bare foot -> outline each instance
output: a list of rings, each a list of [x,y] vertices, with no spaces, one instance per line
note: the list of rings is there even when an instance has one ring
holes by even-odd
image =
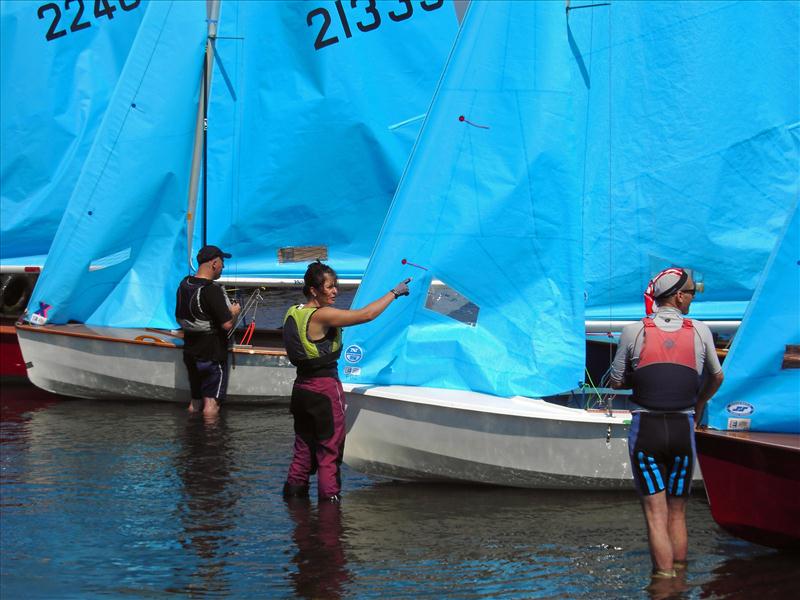
[[[203,414],[206,416],[214,416],[218,414],[219,410],[219,404],[215,398],[204,398],[204,403]]]

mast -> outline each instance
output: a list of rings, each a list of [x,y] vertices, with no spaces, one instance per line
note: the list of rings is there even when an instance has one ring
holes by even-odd
[[[208,35],[203,66],[202,82],[197,114],[188,197],[187,222],[187,236],[188,262],[190,269],[194,270],[193,257],[193,241],[200,170],[202,166],[205,172],[205,165],[207,130],[207,116],[208,96],[213,68],[214,48],[216,37],[221,0],[207,0],[207,13]],[[206,206],[205,185],[203,185],[203,210],[205,215]],[[205,227],[203,233],[203,242],[205,242]]]

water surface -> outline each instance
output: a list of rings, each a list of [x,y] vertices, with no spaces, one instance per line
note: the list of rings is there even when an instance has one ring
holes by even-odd
[[[300,502],[287,505],[279,495],[290,457],[292,423],[287,408],[228,407],[215,422],[187,414],[182,406],[148,402],[103,402],[59,399],[29,387],[4,385],[2,393],[0,508],[0,597],[5,598],[213,597],[326,598],[558,598],[788,598],[800,589],[800,560],[731,537],[714,524],[703,495],[693,497],[688,514],[692,562],[681,592],[645,591],[650,567],[642,518],[634,493],[548,492],[487,487],[415,484],[378,480],[344,468],[344,500],[341,507]]]

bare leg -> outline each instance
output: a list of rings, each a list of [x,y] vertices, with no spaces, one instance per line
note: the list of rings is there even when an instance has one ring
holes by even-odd
[[[642,498],[642,505],[647,525],[649,545],[654,572],[662,572],[666,575],[671,574],[673,569],[673,548],[669,533],[669,511],[665,491]]]
[[[203,414],[207,416],[213,416],[218,414],[219,410],[219,404],[215,398],[204,397],[204,403]]]
[[[203,407],[204,401],[201,399],[196,399],[192,398],[190,402],[188,409],[189,412],[191,413],[200,411]]]
[[[673,561],[684,565],[687,558],[688,548],[688,537],[686,523],[686,516],[687,498],[681,498],[669,497],[667,500],[669,524],[668,522],[669,536],[672,545],[673,557]]]

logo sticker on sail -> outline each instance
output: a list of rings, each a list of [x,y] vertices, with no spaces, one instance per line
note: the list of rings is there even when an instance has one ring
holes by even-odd
[[[363,357],[363,351],[361,347],[357,345],[351,345],[346,348],[345,353],[345,360],[350,363],[358,363]]]
[[[727,429],[731,431],[746,431],[750,430],[751,419],[745,419],[729,418],[727,421]]]
[[[48,319],[48,313],[52,306],[40,301],[39,303],[40,307],[37,311],[30,315],[29,319],[28,319],[31,324],[38,325],[43,325],[47,323]]]
[[[360,376],[361,372],[361,368],[359,367],[345,366],[344,369],[344,374],[348,376],[356,377]]]
[[[739,417],[744,416],[752,415],[755,409],[753,405],[747,402],[741,401],[737,401],[728,404],[726,408],[727,412],[732,415],[739,416]]]

